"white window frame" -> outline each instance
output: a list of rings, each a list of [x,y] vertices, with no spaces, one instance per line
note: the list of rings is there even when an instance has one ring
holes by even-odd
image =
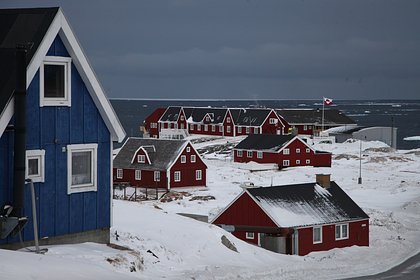
[[[199,124],[197,124],[197,131],[201,131],[201,125]]]
[[[182,121],[184,121],[184,116],[182,114],[180,117],[181,122]]]
[[[242,133],[242,127],[240,126],[238,126],[238,133]]]
[[[207,132],[208,130],[208,125],[206,123],[204,126],[204,131]]]
[[[342,240],[349,239],[349,224],[347,223],[343,223],[345,224],[337,224],[335,227],[335,240]],[[337,227],[339,230],[339,235],[337,238]],[[346,231],[344,232],[343,233],[343,228],[346,227]],[[343,236],[344,234],[345,232],[345,236]]]
[[[283,155],[289,155],[290,153],[290,152],[289,148],[285,148],[284,150],[283,148]]]
[[[300,165],[300,160],[297,160],[295,161],[296,165]]]
[[[196,172],[196,180],[199,181],[197,180],[202,180],[202,170],[196,170],[195,174]]]
[[[243,151],[241,150],[237,150],[237,157],[243,157]]]
[[[181,155],[180,163],[181,162],[182,163],[186,163],[186,156],[185,155]]]
[[[39,182],[44,182],[45,180],[45,150],[27,150],[26,153],[26,157],[25,162],[26,166],[25,171],[25,178],[27,179],[31,179],[34,183]],[[28,161],[31,159],[36,159],[38,162],[38,170],[37,174],[29,175],[28,172],[29,170],[28,165]]]
[[[253,151],[247,151],[247,156],[248,158],[252,158],[253,156]]]
[[[301,151],[300,148],[296,148],[296,153],[299,154],[300,154]]]
[[[231,122],[231,118],[229,117],[227,117],[227,123],[230,123]]]
[[[154,171],[154,181],[156,182],[160,182],[160,171]]]
[[[313,244],[319,244],[323,242],[322,230],[322,226],[317,226],[319,227],[313,227]],[[318,231],[319,229],[319,240],[315,240],[315,231]]]
[[[212,130],[211,128],[212,132],[216,132],[216,128],[215,125],[211,125]]]
[[[135,170],[135,180],[140,181],[141,179],[141,170]]]
[[[260,128],[256,127],[254,129],[254,134],[259,134],[259,129]]]
[[[137,158],[138,163],[145,163],[146,156],[144,155],[138,155]]]
[[[246,232],[246,239],[252,239],[252,241],[255,237],[254,232]]]
[[[46,56],[44,60],[40,66],[40,86],[39,84],[40,92],[40,107],[47,106],[71,106],[71,65],[72,59],[69,57],[50,56]],[[64,97],[60,98],[44,98],[44,65],[57,65],[64,66]]]
[[[189,153],[191,149],[189,148],[191,147],[187,147],[186,150],[187,153]]]
[[[250,128],[248,127],[246,127],[246,134],[250,134]]]
[[[305,132],[308,128],[307,125],[304,125],[303,129]]]
[[[227,126],[226,129],[226,133],[231,133],[231,126]]]
[[[174,182],[180,182],[181,180],[181,172],[179,171],[175,171],[174,174]]]
[[[77,144],[67,145],[67,153],[68,185],[68,194],[83,192],[93,191],[97,191],[97,154],[98,144],[94,143],[95,144]],[[87,183],[83,184],[79,184],[73,185],[72,182],[72,157],[73,153],[77,153],[78,152],[91,152],[91,174],[92,182]]]
[[[277,124],[277,119],[275,118],[270,118],[269,120],[269,124]]]
[[[190,158],[191,163],[195,163],[196,161],[196,155],[191,155]]]
[[[261,151],[257,151],[257,158],[259,159],[263,159],[263,152]]]
[[[123,179],[123,169],[117,169],[116,175],[117,179]]]
[[[219,127],[219,132],[223,132],[223,126],[221,124]]]
[[[310,159],[306,159],[305,163],[308,164],[310,164],[311,163]]]
[[[306,153],[310,153],[310,149],[308,148],[306,148]]]
[[[286,167],[290,166],[290,160],[283,160],[283,166]]]

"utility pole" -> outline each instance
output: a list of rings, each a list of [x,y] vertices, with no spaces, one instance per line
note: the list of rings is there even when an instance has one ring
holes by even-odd
[[[358,184],[362,184],[362,171],[361,167],[362,157],[361,150],[362,152],[362,140],[358,140],[360,141],[359,152],[359,173]]]

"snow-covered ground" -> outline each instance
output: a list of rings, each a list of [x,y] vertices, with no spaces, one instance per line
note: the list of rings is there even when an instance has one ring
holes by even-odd
[[[133,202],[114,200],[112,243],[122,246],[118,249],[91,243],[75,245],[50,246],[47,255],[36,255],[32,253],[0,250],[0,279],[54,279],[58,276],[62,279],[163,279],[298,279],[305,278],[328,279],[378,273],[396,265],[420,251],[420,150],[403,151],[391,149],[381,142],[362,142],[362,185],[357,184],[359,173],[359,141],[340,144],[318,144],[315,148],[333,152],[333,167],[326,168],[298,167],[279,171],[267,166],[260,168],[254,164],[248,165],[233,163],[230,154],[225,151],[241,138],[217,139],[209,141],[196,141],[195,147],[200,150],[219,151],[205,153],[205,161],[208,166],[208,188],[204,190],[182,190],[189,192],[184,198],[168,202],[149,201],[145,202]],[[215,226],[181,216],[175,213],[186,213],[206,215],[211,219],[241,192],[241,184],[245,183],[263,186],[305,182],[314,182],[316,173],[331,173],[332,178],[361,206],[370,217],[370,247],[353,247],[313,253],[302,257],[276,254],[246,243]],[[236,252],[224,246],[221,241],[223,235],[237,248]],[[202,196],[215,197],[209,200],[191,199]]]

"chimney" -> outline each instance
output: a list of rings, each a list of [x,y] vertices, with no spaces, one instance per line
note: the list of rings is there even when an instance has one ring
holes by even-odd
[[[330,178],[330,174],[316,174],[316,183],[323,187],[323,188],[328,189],[330,187],[331,183]]]

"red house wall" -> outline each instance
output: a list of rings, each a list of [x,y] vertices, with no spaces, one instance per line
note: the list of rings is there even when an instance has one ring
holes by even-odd
[[[233,122],[233,119],[229,111],[228,111],[225,118],[223,123],[224,131],[223,135],[226,136],[234,136],[235,126]],[[229,133],[227,127],[230,127],[230,131]],[[229,117],[230,121],[230,122],[227,121]]]
[[[114,183],[128,183],[132,186],[150,188],[162,188],[167,189],[167,180],[165,171],[160,171],[160,181],[155,183],[154,178],[154,170],[141,170],[141,180],[135,180],[135,169],[123,169],[123,178],[118,180],[117,175],[117,168],[113,168],[113,175]]]
[[[171,188],[181,187],[200,186],[206,186],[206,171],[207,167],[206,166],[200,157],[195,151],[189,143],[182,152],[181,154],[170,170],[170,184]],[[181,172],[181,179],[179,182],[175,182],[174,174],[176,170]],[[202,170],[202,180],[196,180],[196,170]],[[181,164],[181,158],[182,154],[186,156],[186,162]],[[191,155],[196,155],[196,162],[194,163],[191,162]],[[187,152],[187,147],[190,147],[190,152]]]
[[[322,243],[317,244],[313,244],[313,227],[298,229],[298,236],[299,241],[298,245],[299,255],[305,255],[313,251],[324,251],[329,250],[335,248],[340,248],[347,247],[355,245],[360,246],[369,246],[369,220],[362,220],[364,221],[349,222],[349,238],[342,240],[335,240],[335,225],[326,225],[322,227]]]
[[[185,115],[183,111],[184,110],[180,110],[180,111],[177,122],[177,128],[180,129],[187,129],[187,123]]]
[[[277,162],[279,166],[279,168],[284,168],[283,164],[283,160],[289,160],[290,164],[286,167],[305,166],[314,166],[315,156],[315,152],[311,149],[309,149],[309,153],[306,153],[306,149],[309,148],[305,143],[296,138],[284,148],[289,148],[289,155],[284,155],[283,153],[284,149],[278,153],[278,160]],[[300,149],[300,153],[296,153],[296,149]],[[308,165],[306,162],[307,159],[311,161]],[[299,159],[300,163],[295,162]]]
[[[252,161],[259,163],[272,163],[277,164],[278,162],[278,153],[275,153],[263,152],[263,158],[261,159],[257,157],[257,151],[253,151],[252,157],[248,157],[247,150],[242,150],[242,157],[238,157],[238,150],[234,149],[234,162],[246,163]]]
[[[284,131],[284,127],[280,121],[280,120],[273,110],[270,113],[263,124],[261,126],[261,130],[262,128],[261,134],[282,134]],[[273,118],[277,120],[277,123],[275,124],[270,124],[270,118]]]
[[[298,134],[305,135],[313,135],[313,127],[315,126],[311,125],[306,125],[306,129],[304,129],[305,127],[305,125],[295,125],[296,129],[297,127],[298,133]]]
[[[159,120],[164,113],[166,109],[167,108],[158,108],[154,111],[145,119],[144,124],[146,130],[152,138],[153,137],[158,137],[159,135]],[[156,127],[154,128],[150,127],[152,123],[156,123]]]
[[[313,165],[316,167],[331,167],[332,161],[332,155],[331,153],[323,152],[318,152],[314,154],[314,161]]]
[[[192,124],[189,125],[189,133],[192,134],[208,135],[223,136],[223,131],[221,132],[220,133],[219,128],[221,125],[217,124],[218,125],[214,124],[215,128],[215,130],[213,133],[212,128],[213,124],[207,124],[208,126],[208,130],[206,131],[204,130],[204,126],[205,124],[200,124],[196,123],[195,125],[194,123],[194,128],[192,128]],[[200,126],[201,128],[199,131],[196,126]]]
[[[265,213],[254,201],[249,195],[245,192],[223,213],[215,220],[211,223],[215,224],[219,224],[249,226],[258,226],[277,227],[275,224]],[[258,244],[258,236],[257,232],[254,232],[254,239],[246,239],[246,232],[232,232],[235,236],[247,242]]]

